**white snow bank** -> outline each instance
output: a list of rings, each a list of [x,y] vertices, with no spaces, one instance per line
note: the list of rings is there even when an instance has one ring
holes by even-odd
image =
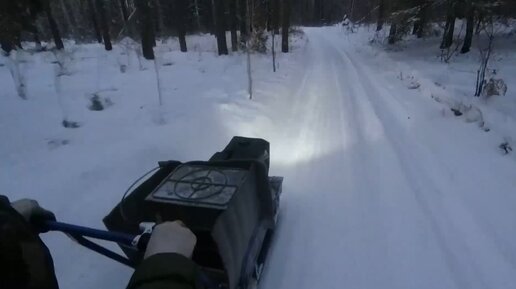
[[[441,62],[440,37],[437,36],[423,39],[411,37],[393,46],[382,43],[367,44],[373,39],[375,34],[371,27],[361,27],[361,32],[354,34],[346,33],[346,37],[355,44],[357,50],[374,55],[377,63],[381,62],[387,73],[396,74],[408,89],[415,89],[422,95],[433,99],[445,105],[442,111],[443,115],[451,116],[455,114],[449,109],[459,110],[464,115],[459,118],[475,123],[483,130],[490,131],[499,144],[505,142],[514,143],[516,137],[516,87],[512,87],[516,80],[516,35],[511,29],[499,30],[494,42],[494,51],[488,67],[491,71],[496,71],[494,78],[503,79],[508,86],[507,94],[488,98],[482,97],[474,97],[477,73],[480,63],[479,45],[475,36],[470,53],[454,55],[448,63]]]
[[[61,62],[66,61],[66,73],[59,73],[56,55],[49,51],[25,56],[26,61],[21,64],[27,83],[27,101],[19,98],[7,65],[0,65],[0,192],[14,199],[25,197],[37,199],[44,206],[53,211],[60,220],[76,224],[102,228],[101,220],[120,199],[123,192],[130,183],[161,160],[205,160],[218,150],[222,149],[234,135],[265,137],[256,132],[253,125],[259,119],[267,119],[267,104],[275,101],[290,90],[284,85],[297,75],[295,59],[306,41],[300,38],[293,40],[294,54],[278,54],[278,72],[273,75],[271,55],[253,55],[254,101],[248,99],[245,53],[239,52],[226,56],[216,56],[216,39],[209,35],[196,35],[187,37],[189,53],[180,53],[177,40],[170,39],[158,43],[156,50],[163,105],[159,108],[157,81],[154,63],[137,57],[134,44],[126,41],[124,45],[114,45],[114,50],[108,53],[98,44],[76,45],[67,41],[65,52],[59,55]],[[48,234],[43,237],[53,253],[61,288],[124,288],[131,272],[126,268],[92,252],[87,251],[60,234]],[[88,110],[93,95],[99,96],[103,102],[113,104],[100,111]],[[66,129],[61,124],[63,118],[81,124],[78,129]],[[61,86],[56,90],[56,74]],[[1,64],[5,63],[7,59],[0,57]]]

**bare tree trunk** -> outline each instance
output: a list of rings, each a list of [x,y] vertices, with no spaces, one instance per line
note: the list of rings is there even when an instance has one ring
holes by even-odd
[[[473,7],[470,2],[469,5],[467,13],[467,24],[466,33],[462,49],[461,48],[461,53],[464,54],[469,52],[471,47],[474,30],[475,23],[474,18],[475,12]]]
[[[75,22],[75,18],[73,14],[71,8],[67,4],[69,3],[64,0],[60,0],[60,4],[62,12],[63,12],[63,16],[66,22],[69,35],[67,36],[71,36],[75,39],[76,39],[80,36],[76,33],[75,28],[77,27],[77,23]],[[72,14],[71,18],[70,14]]]
[[[449,0],[446,24],[442,42],[440,46],[441,49],[445,49],[450,48],[453,42],[454,31],[455,25],[455,20],[456,18],[454,10],[454,0]]]
[[[154,59],[154,65],[156,76],[156,82],[157,86],[158,98],[159,106],[162,106],[163,104],[163,98],[162,91],[163,91],[161,83],[161,79],[160,75],[158,62],[157,59]]]
[[[290,18],[290,0],[282,0],[282,52],[284,53],[288,53],[289,51],[289,40]]]
[[[217,26],[216,3],[215,1],[217,0],[211,0],[210,2],[211,6],[212,26],[210,30],[213,35],[217,36]]]
[[[494,37],[494,33],[493,24],[491,20],[489,26],[485,31],[488,38],[488,44],[487,48],[480,48],[481,64],[479,69],[477,72],[477,76],[476,91],[475,96],[481,96],[483,91],[485,82],[486,72],[490,58],[492,54]]]
[[[447,24],[446,24],[442,42],[440,46],[441,49],[445,49],[450,48],[453,43],[454,30],[455,26],[455,16],[449,16],[447,20]]]
[[[231,35],[231,39],[232,51],[237,51],[238,49],[237,25],[238,27],[236,12],[236,1],[238,0],[229,0],[229,16]]]
[[[250,6],[253,7],[251,16],[253,21],[252,23],[253,31],[255,30],[262,31],[266,29],[267,19],[267,7],[266,1],[262,0],[255,0],[250,2],[254,4],[254,5]]]
[[[184,20],[184,16],[186,13],[185,5],[184,0],[174,0],[174,7],[176,23],[176,29],[180,44],[180,50],[183,52],[187,52],[186,36],[186,32]]]
[[[155,30],[155,34],[157,34],[157,36],[162,36],[163,34],[164,25],[162,11],[161,4],[160,0],[154,0],[153,10],[154,14]],[[183,17],[183,15],[180,16]]]
[[[419,12],[419,16],[418,25],[416,31],[417,38],[423,38],[425,30],[425,26],[427,25],[429,8],[430,8],[430,4],[428,3],[424,3]]]
[[[127,25],[127,22],[129,18],[128,8],[127,5],[126,0],[119,0],[119,3],[123,19],[125,24]]]
[[[385,0],[379,0],[378,17],[377,22],[377,26],[376,31],[380,31],[384,28],[383,27],[385,20]]]
[[[16,49],[11,41],[7,41],[3,39],[0,39],[0,45],[3,51],[5,52],[6,56],[9,56],[12,50]],[[0,54],[1,55],[3,55],[3,53]]]
[[[203,31],[202,26],[200,18],[200,15],[199,0],[194,0],[194,14],[196,22],[198,32],[199,31]]]
[[[225,16],[224,5],[224,0],[214,0],[215,19],[216,31],[216,35],[218,47],[218,55],[228,55],[228,50],[227,45],[224,16]]]
[[[253,31],[254,32],[256,28],[255,25],[255,13],[254,9],[255,5],[255,0],[247,0],[247,16],[248,30],[248,34],[249,40],[252,36]]]
[[[50,28],[56,47],[59,50],[64,49],[64,45],[62,41],[60,33],[56,22],[52,14],[52,13],[49,1],[44,1],[44,5],[45,13],[46,13]]]
[[[248,0],[239,0],[239,7],[240,33],[240,41],[242,45],[245,45],[246,41],[247,41],[249,25],[247,19],[248,18],[247,14],[248,4]]]
[[[272,52],[273,68],[273,72],[276,72],[276,59],[275,42],[275,35],[274,28],[271,32],[272,38],[272,49],[271,47]]]
[[[112,50],[112,47],[110,33],[109,28],[110,30],[109,22],[110,22],[107,11],[105,5],[105,0],[96,0],[96,4],[98,12],[100,16],[101,27],[102,29],[102,34],[104,42],[105,50],[110,51]]]
[[[272,30],[272,9],[271,0],[267,0],[265,4],[266,6],[266,31],[268,32]]]
[[[145,59],[151,60],[155,58],[153,49],[155,40],[154,37],[154,31],[152,15],[150,0],[136,0],[137,10],[138,8],[138,14],[140,25],[141,36],[142,46],[143,55]]]
[[[39,31],[37,27],[36,26],[33,33],[33,37],[35,44],[36,42],[36,50],[38,51],[42,51],[43,49],[39,35]]]
[[[353,22],[354,18],[355,2],[355,0],[351,0],[351,1],[350,17],[349,17]]]
[[[477,22],[475,30],[475,34],[478,35],[479,35],[481,31],[481,27],[483,20],[484,22],[484,17],[483,12],[482,14],[479,10]]]
[[[90,18],[92,22],[95,33],[98,43],[102,43],[102,37],[98,21],[97,20],[96,12],[94,2],[93,4],[93,0],[87,0],[90,17]]]
[[[396,23],[392,23],[391,25],[389,34],[388,39],[388,44],[395,44],[397,40],[397,25]]]
[[[27,99],[26,83],[23,71],[21,68],[21,61],[20,61],[22,50],[16,50],[12,53],[10,52],[16,48],[11,46],[9,47],[3,47],[5,51],[9,53],[6,57],[7,63],[6,61],[7,68],[8,66],[10,72],[13,79],[16,90],[19,97],[25,100]],[[9,42],[5,42],[11,44]]]
[[[271,13],[272,21],[272,29],[274,33],[274,34],[278,35],[279,33],[279,26],[281,16],[280,5],[280,0],[272,0],[272,9]]]

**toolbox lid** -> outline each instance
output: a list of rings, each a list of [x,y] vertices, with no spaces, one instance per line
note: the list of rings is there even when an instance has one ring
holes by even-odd
[[[162,181],[160,185],[145,199],[148,201],[170,203],[189,206],[204,207],[224,210],[247,176],[248,171],[240,169],[187,164],[178,167]]]

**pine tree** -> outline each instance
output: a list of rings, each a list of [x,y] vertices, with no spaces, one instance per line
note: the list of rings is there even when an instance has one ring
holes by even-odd
[[[240,39],[241,45],[245,45],[245,44],[247,40],[249,27],[248,20],[247,12],[248,8],[248,0],[239,0],[239,21]]]
[[[472,44],[472,40],[474,31],[475,21],[475,9],[473,4],[471,0],[467,2],[467,17],[466,15],[467,20],[467,24],[466,33],[463,45],[461,51],[462,55],[469,52]]]
[[[121,8],[122,17],[124,21],[125,25],[127,21],[128,21],[129,17],[128,9],[127,5],[126,0],[119,0],[120,10]]]
[[[236,16],[237,10],[237,4],[236,0],[229,0],[229,17],[231,36],[231,41],[232,51],[237,51],[238,49],[237,28],[238,24],[237,15]]]
[[[380,31],[384,28],[383,27],[385,20],[385,0],[379,0],[378,13],[377,26],[376,31]]]
[[[186,9],[185,0],[174,0],[174,6],[173,8],[175,12],[174,14],[176,21],[175,20],[177,34],[179,39],[180,45],[180,50],[183,52],[187,52],[186,35],[185,23],[184,16],[186,13]]]
[[[154,26],[152,16],[152,12],[150,0],[136,0],[138,15],[140,26],[142,49],[143,55],[145,59],[151,60],[155,58],[153,49],[155,41]]]
[[[289,51],[289,40],[290,18],[290,0],[282,0],[282,52],[284,53],[288,53]]]
[[[50,2],[52,0],[43,0],[44,9],[46,14],[50,29],[57,49],[59,50],[64,49],[64,46],[59,29],[55,20],[51,9]]]
[[[453,40],[455,24],[456,17],[455,12],[455,0],[448,0],[447,16],[445,29],[444,32],[442,42],[440,46],[441,49],[445,49],[450,48],[453,42]]]
[[[93,0],[87,0],[88,8],[90,17],[90,21],[91,21],[93,26],[96,38],[98,42],[98,43],[102,43],[102,36],[101,32],[97,18],[97,15],[94,3],[93,4]]]
[[[281,16],[280,5],[280,0],[270,0],[272,1],[271,10],[271,27],[274,33],[275,34],[279,34],[279,26]]]
[[[96,7],[98,12],[100,16],[100,23],[104,42],[105,50],[110,51],[112,50],[112,47],[110,33],[110,24],[109,26],[110,21],[107,10],[105,0],[96,0]]]
[[[225,17],[224,0],[214,0],[214,14],[215,18],[214,20],[216,28],[216,35],[218,47],[218,55],[228,55],[228,50],[225,30]]]

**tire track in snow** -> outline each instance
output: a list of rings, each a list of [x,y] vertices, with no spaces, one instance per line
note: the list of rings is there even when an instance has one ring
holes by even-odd
[[[471,266],[471,260],[460,260],[460,256],[456,253],[461,247],[465,246],[461,235],[457,236],[457,229],[449,222],[450,218],[439,203],[428,196],[435,195],[442,197],[444,193],[429,176],[430,174],[423,166],[419,165],[417,160],[426,154],[420,149],[417,155],[411,150],[404,150],[403,147],[411,146],[412,149],[416,147],[421,148],[418,144],[410,140],[401,129],[394,131],[391,126],[383,126],[386,130],[386,136],[395,151],[401,164],[400,168],[403,170],[407,182],[413,190],[415,198],[430,222],[433,231],[437,241],[444,253],[443,255],[448,263],[451,274],[456,284],[457,288],[473,288],[480,283],[482,289],[487,287],[478,268]],[[373,109],[373,113],[384,123],[392,124],[397,123],[395,117],[390,117],[388,109],[389,105],[383,102],[381,109],[372,98],[386,93],[387,89],[378,89],[377,82],[373,82],[367,74],[363,72],[353,59],[345,52],[340,54],[345,58],[362,81],[358,83],[362,88],[369,104]],[[461,256],[470,259],[467,255]],[[477,280],[472,282],[472,277]],[[457,238],[449,238],[454,235]]]
[[[415,196],[431,221],[442,248],[446,253],[450,267],[455,273],[454,275],[458,288],[489,288],[493,284],[497,284],[496,288],[508,288],[507,285],[496,281],[507,278],[498,279],[494,271],[501,272],[498,276],[507,277],[514,273],[500,252],[474,220],[474,216],[464,206],[444,193],[451,187],[442,181],[448,178],[438,170],[428,171],[427,167],[439,167],[432,154],[419,143],[413,141],[399,123],[400,119],[393,115],[388,107],[392,105],[388,102],[397,100],[389,91],[379,86],[386,83],[381,79],[371,79],[371,71],[359,63],[344,50],[343,56],[353,68],[357,75],[362,79],[360,83],[377,117],[392,126],[386,127],[387,136],[392,144],[400,160],[408,182],[414,190]],[[496,265],[497,270],[490,270],[490,264]],[[412,150],[404,150],[406,146],[411,146]],[[438,176],[431,179],[432,174]],[[397,128],[391,124],[398,124]],[[483,252],[486,248],[489,252]]]
[[[359,152],[361,156],[354,164],[367,164],[366,168],[362,172],[366,177],[363,183],[369,185],[369,190],[376,192],[377,196],[371,195],[364,204],[372,209],[378,201],[382,198],[381,195],[386,193],[385,190],[393,189],[390,187],[381,187],[375,178],[379,177],[383,170],[377,168],[381,166],[379,162],[387,160],[392,163],[392,170],[399,168],[393,146],[391,142],[387,143],[389,157],[384,157],[377,153],[377,148],[373,147],[368,140],[375,137],[380,138],[386,138],[386,132],[381,120],[376,117],[370,103],[364,103],[364,100],[356,101],[363,95],[367,95],[362,86],[361,80],[356,73],[356,71],[351,70],[336,48],[331,44],[327,42],[328,55],[335,55],[335,59],[341,67],[341,70],[336,69],[335,61],[332,65],[337,85],[339,86],[339,92],[343,91],[338,80],[338,76],[347,83],[347,87],[351,92],[340,96],[342,110],[351,115],[350,121],[358,140],[359,146],[363,148]],[[380,224],[395,222],[396,218],[390,217],[394,212],[384,209],[383,220],[378,220]],[[390,242],[389,246],[396,246],[395,242],[396,238],[384,238],[384,242]],[[387,256],[392,265],[397,263],[396,256]],[[411,196],[398,194],[397,198],[406,198]],[[377,228],[374,230],[379,230],[387,236],[388,231]],[[406,181],[405,175],[401,175],[399,181]],[[374,132],[372,136],[366,137],[365,133],[368,132]],[[393,286],[393,288],[399,288],[401,284]],[[404,280],[396,280],[402,284]],[[343,73],[342,67],[348,73]],[[370,157],[363,155],[368,153]],[[411,286],[418,286],[415,283]],[[326,42],[323,38],[321,41]],[[365,192],[369,194],[372,192]]]

